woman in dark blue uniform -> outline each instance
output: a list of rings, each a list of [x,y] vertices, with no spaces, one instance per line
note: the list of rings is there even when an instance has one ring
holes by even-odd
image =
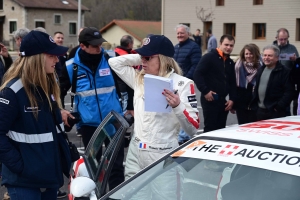
[[[48,34],[37,31],[33,31],[23,38],[20,49],[20,56],[6,73],[3,80],[3,84],[0,88],[0,160],[3,164],[2,171],[2,184],[7,187],[11,200],[52,200],[56,199],[58,188],[63,185],[63,173],[68,174],[71,162],[69,150],[66,141],[63,137],[57,126],[61,126],[63,131],[61,112],[60,92],[55,71],[55,65],[58,61],[57,56],[66,53],[67,47],[57,46],[53,40]]]

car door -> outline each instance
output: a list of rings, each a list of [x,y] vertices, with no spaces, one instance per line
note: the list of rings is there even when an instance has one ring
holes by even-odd
[[[106,193],[106,188],[108,180],[110,173],[122,144],[124,137],[126,131],[129,126],[125,119],[121,115],[114,111],[111,111],[105,118],[96,130],[91,139],[83,156],[86,167],[90,177],[96,184],[95,192],[98,199]]]

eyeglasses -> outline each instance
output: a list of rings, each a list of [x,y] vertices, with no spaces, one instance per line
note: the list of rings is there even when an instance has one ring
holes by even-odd
[[[156,56],[140,56],[142,60],[147,61],[147,62],[151,60],[153,57],[158,57]]]

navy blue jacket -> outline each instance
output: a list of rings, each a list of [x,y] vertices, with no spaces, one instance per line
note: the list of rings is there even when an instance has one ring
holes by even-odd
[[[203,56],[196,69],[194,75],[194,81],[197,87],[202,95],[206,95],[209,91],[213,91],[217,93],[219,97],[224,98],[229,94],[229,99],[235,102],[236,98],[236,86],[235,65],[232,59],[228,58],[225,61],[215,48],[211,50],[211,51]]]
[[[187,40],[183,42],[176,45],[175,45],[174,49],[175,48],[174,58],[181,68],[183,72],[183,76],[184,76],[192,80],[193,80],[193,75],[196,67],[201,58],[202,55],[201,54],[200,47],[193,41],[189,39],[187,39]]]
[[[58,132],[54,120],[49,104],[44,93],[41,88],[32,89],[38,100],[38,107],[31,107],[30,102],[20,79],[13,79],[0,93],[0,160],[3,164],[2,169],[2,185],[7,185],[23,187],[42,188],[60,188],[63,184],[63,169],[67,175],[71,165],[70,152],[67,145],[66,140],[63,139],[62,134]],[[57,123],[63,127],[60,112],[57,106],[54,112],[56,117]],[[38,115],[37,119],[32,112],[38,108]]]

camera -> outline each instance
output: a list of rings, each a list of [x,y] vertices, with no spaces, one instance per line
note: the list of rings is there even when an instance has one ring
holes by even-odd
[[[79,112],[78,112],[69,113],[75,117],[74,119],[70,117],[68,117],[68,124],[71,126],[64,125],[65,130],[66,132],[70,132],[74,125],[80,121],[81,121],[81,118]]]

